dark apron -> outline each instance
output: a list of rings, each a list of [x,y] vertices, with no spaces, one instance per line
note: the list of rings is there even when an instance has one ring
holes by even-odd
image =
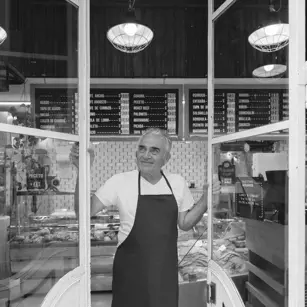
[[[113,296],[112,307],[178,307],[178,266],[177,243],[177,229],[178,209],[176,200],[173,194],[169,195],[141,195],[140,178],[139,172],[138,183],[138,199],[135,220],[131,231],[126,239],[119,246],[115,256],[113,268],[113,281],[112,288]],[[172,193],[173,192],[169,183],[163,173],[162,174]]]

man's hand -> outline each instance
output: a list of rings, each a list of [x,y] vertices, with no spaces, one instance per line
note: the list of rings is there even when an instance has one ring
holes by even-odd
[[[207,210],[208,209],[207,202],[207,197],[209,184],[205,183],[203,187],[203,194],[192,209],[184,212],[180,212],[179,214],[178,223],[181,230],[187,231],[191,229],[200,221],[203,215]],[[216,207],[219,203],[219,196],[221,188],[221,184],[219,180],[218,181],[218,176],[215,174],[213,177],[212,187],[213,195],[212,201],[213,205],[213,207]]]
[[[72,164],[78,168],[79,168],[79,143],[75,142],[77,143],[74,143],[71,149],[70,154],[70,160]],[[90,167],[92,167],[94,161],[95,155],[94,150],[91,144],[90,147],[88,150],[88,151],[90,155]]]

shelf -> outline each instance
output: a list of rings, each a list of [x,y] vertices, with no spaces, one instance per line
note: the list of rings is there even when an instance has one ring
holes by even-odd
[[[264,291],[260,290],[247,281],[246,283],[246,287],[248,291],[264,305],[264,306],[269,307],[280,307],[279,304],[276,303],[269,297],[267,295]]]
[[[17,196],[42,196],[59,195],[74,195],[75,193],[76,192],[72,192],[56,191],[17,191]]]
[[[247,268],[247,269],[262,280],[271,287],[277,292],[281,295],[285,296],[286,294],[285,287],[280,283],[274,279],[272,275],[267,274],[266,272],[259,268],[254,265],[248,261],[246,262]]]

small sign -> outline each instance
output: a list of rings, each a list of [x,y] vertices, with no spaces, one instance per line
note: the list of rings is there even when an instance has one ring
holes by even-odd
[[[222,185],[231,185],[235,183],[235,166],[229,161],[225,161],[220,165],[218,167],[218,173],[220,181]]]
[[[235,196],[236,216],[259,220],[264,220],[264,206],[263,201],[264,197],[263,182],[263,178],[259,177],[236,177],[235,188]]]
[[[27,173],[27,189],[30,190],[45,190],[46,188],[46,174],[45,167],[37,167],[39,168],[32,169],[28,172]]]

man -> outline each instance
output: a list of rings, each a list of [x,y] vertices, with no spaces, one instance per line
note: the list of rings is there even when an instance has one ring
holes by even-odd
[[[113,271],[113,283],[112,287],[113,295],[112,307],[178,307],[178,267],[177,244],[177,224],[181,230],[189,230],[200,220],[207,209],[206,201],[207,185],[200,200],[194,206],[194,201],[185,181],[180,175],[170,174],[163,174],[162,167],[170,160],[171,141],[167,134],[159,129],[151,128],[142,135],[138,143],[136,158],[138,170],[117,174],[110,178],[93,196],[91,202],[91,214],[94,215],[107,206],[116,205],[119,210],[121,222],[118,237],[119,243],[114,260]],[[219,193],[221,184],[217,181],[213,185],[213,193]]]

